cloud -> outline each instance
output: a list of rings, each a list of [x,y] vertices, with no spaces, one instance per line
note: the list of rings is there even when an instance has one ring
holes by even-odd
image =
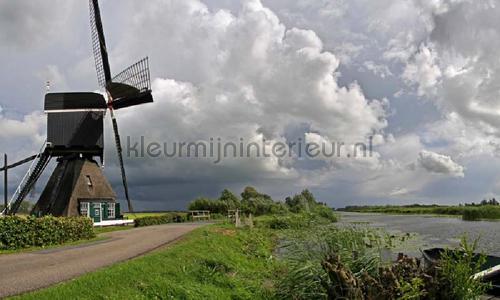
[[[65,25],[71,16],[73,5],[70,1],[57,0],[48,2],[43,2],[23,0],[17,1],[0,1],[0,47],[13,47],[17,49],[23,49],[37,46],[48,43],[51,38],[56,35],[62,36],[68,34],[61,28],[66,28]]]
[[[343,1],[312,0],[172,1],[152,0],[145,3],[128,0],[111,10],[103,1],[102,10],[113,73],[146,55],[150,57],[155,103],[116,111],[125,149],[128,135],[135,142],[143,135],[148,142],[203,141],[219,137],[225,141],[286,142],[301,138],[305,141],[345,142],[345,151],[352,151],[353,144],[367,141],[368,136],[374,135],[374,156],[365,158],[298,158],[294,153],[289,157],[250,157],[242,159],[227,159],[218,165],[207,159],[129,157],[126,162],[133,197],[162,208],[175,202],[177,206],[197,195],[215,193],[223,187],[239,188],[247,184],[258,185],[274,195],[309,186],[321,191],[326,202],[338,197],[352,202],[392,199],[427,199],[435,195],[435,184],[466,181],[476,187],[475,178],[470,178],[471,162],[481,158],[498,162],[500,144],[499,64],[495,51],[499,45],[498,7],[493,2],[361,0]],[[16,50],[4,71],[4,84],[10,92],[0,114],[0,140],[5,150],[20,156],[32,154],[45,134],[43,114],[30,112],[39,107],[45,81],[50,78],[56,90],[95,87],[95,77],[89,43],[86,3],[59,2],[36,4],[24,0],[0,4],[0,40],[4,54]],[[106,119],[106,171],[118,189],[120,182],[112,132]],[[19,50],[36,49],[36,56],[26,57]],[[33,79],[25,78],[26,70],[31,70]],[[167,198],[172,202],[156,204]]]
[[[431,94],[433,93],[432,89],[438,84],[438,81],[441,76],[441,72],[439,68],[436,64],[436,54],[429,48],[423,45],[422,45],[418,52],[415,54],[410,63],[407,64],[402,76],[404,80],[411,84],[418,84],[418,94],[421,96],[427,93]]]
[[[402,76],[408,83],[417,85],[419,95],[427,97],[435,102],[437,107],[445,114],[454,113],[472,126],[481,125],[485,132],[498,134],[500,126],[500,104],[497,100],[500,95],[500,85],[498,84],[500,76],[500,63],[495,52],[489,49],[497,49],[500,45],[499,19],[500,7],[493,2],[447,1],[440,1],[441,4],[427,7],[426,14],[431,21],[427,38],[412,45],[419,48],[406,62],[406,69]],[[423,3],[418,2],[420,6],[425,7]],[[413,34],[410,30],[407,35]]]
[[[390,196],[397,197],[406,195],[410,192],[405,188],[395,188],[390,192]]]
[[[381,131],[387,124],[385,117],[386,104],[383,100],[367,99],[359,85],[340,86],[335,75],[339,62],[335,55],[323,49],[323,42],[313,31],[286,27],[273,12],[258,1],[246,1],[236,14],[221,10],[210,12],[202,2],[191,1],[153,1],[141,6],[140,12],[134,19],[134,30],[112,52],[118,53],[119,61],[130,61],[145,49],[149,49],[151,64],[155,78],[153,89],[156,103],[118,112],[121,131],[125,134],[134,137],[145,135],[147,139],[164,141],[181,140],[195,141],[218,137],[227,140],[243,138],[247,141],[266,139],[270,141],[286,141],[286,128],[293,125],[306,124],[314,131],[332,140],[340,140],[350,143],[364,141],[371,133]],[[131,161],[132,166],[146,168],[156,165],[160,176],[167,177],[182,173],[214,179],[227,180],[226,174],[236,175],[243,182],[262,175],[285,179],[298,177],[296,161],[272,158],[250,159],[243,158],[215,168],[210,164],[188,162],[184,159],[149,162],[141,161],[142,167]],[[178,169],[167,166],[177,165]]]
[[[456,177],[464,177],[464,168],[452,160],[451,157],[433,152],[424,150],[422,150],[419,154],[418,160],[419,166],[432,173],[436,173],[455,176]]]

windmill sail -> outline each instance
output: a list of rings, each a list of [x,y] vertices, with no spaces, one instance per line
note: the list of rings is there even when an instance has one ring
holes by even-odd
[[[115,118],[113,116],[112,121],[113,127],[115,135],[115,141],[117,149],[118,159],[119,161],[122,178],[122,182],[124,189],[124,191],[127,202],[129,212],[133,212],[133,208],[131,200],[129,196],[128,185],[124,165],[122,153],[121,143],[118,128],[118,126]]]
[[[101,87],[106,88],[107,83],[111,82],[111,72],[109,63],[108,56],[102,24],[98,0],[89,0],[90,18],[92,41],[93,52],[95,61],[98,82]]]
[[[125,194],[130,212],[134,211],[129,197],[126,175],[123,161],[121,145],[117,122],[113,110],[134,106],[150,102],[153,102],[150,80],[149,62],[147,57],[139,61],[112,78],[109,63],[98,1],[99,0],[89,0],[93,52],[95,60],[97,74],[99,85],[105,89],[110,97],[108,101],[108,106],[113,125],[117,151]]]
[[[117,109],[153,102],[151,91],[151,84],[148,58],[147,57],[132,65],[114,77],[108,86],[108,90],[114,100],[112,103],[113,108]]]

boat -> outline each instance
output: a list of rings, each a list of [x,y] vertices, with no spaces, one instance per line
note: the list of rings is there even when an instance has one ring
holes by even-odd
[[[500,257],[488,255],[485,255],[486,261],[481,267],[481,271],[473,275],[474,278],[483,280],[485,282],[491,283],[491,286],[488,292],[489,295],[500,296]],[[432,249],[421,250],[424,259],[427,264],[434,264],[438,263],[445,249],[441,248],[430,248]],[[474,260],[479,260],[480,254],[474,252]]]

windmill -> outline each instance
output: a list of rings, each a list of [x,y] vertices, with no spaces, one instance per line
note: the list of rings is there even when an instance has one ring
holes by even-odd
[[[117,121],[114,111],[151,102],[153,102],[150,80],[148,57],[144,58],[112,77],[104,35],[98,0],[89,0],[92,45],[99,86],[105,90],[106,98],[101,94],[85,92],[47,93],[45,97],[45,111],[47,115],[47,138],[39,153],[5,168],[9,169],[31,161],[31,166],[19,185],[7,207],[3,210],[2,214],[15,214],[21,203],[33,188],[51,159],[56,157],[58,163],[31,214],[40,215],[50,214],[58,216],[88,215],[96,221],[115,218],[119,215],[119,205],[116,201],[116,195],[94,158],[99,156],[102,166],[104,150],[103,121],[108,110],[111,119],[124,191],[129,211],[133,211],[128,188]]]

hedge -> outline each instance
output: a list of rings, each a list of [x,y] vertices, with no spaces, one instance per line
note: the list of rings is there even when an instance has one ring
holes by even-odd
[[[134,219],[134,223],[135,227],[141,227],[148,226],[165,224],[170,223],[179,223],[184,222],[188,220],[188,214],[184,213],[167,213],[162,215],[156,216],[148,216]]]
[[[78,217],[56,217],[48,216],[37,218],[32,216],[25,218],[14,216],[0,217],[0,250],[12,250],[30,247],[43,247],[51,245],[55,245],[83,239],[89,239],[95,237],[92,220],[88,218]]]

